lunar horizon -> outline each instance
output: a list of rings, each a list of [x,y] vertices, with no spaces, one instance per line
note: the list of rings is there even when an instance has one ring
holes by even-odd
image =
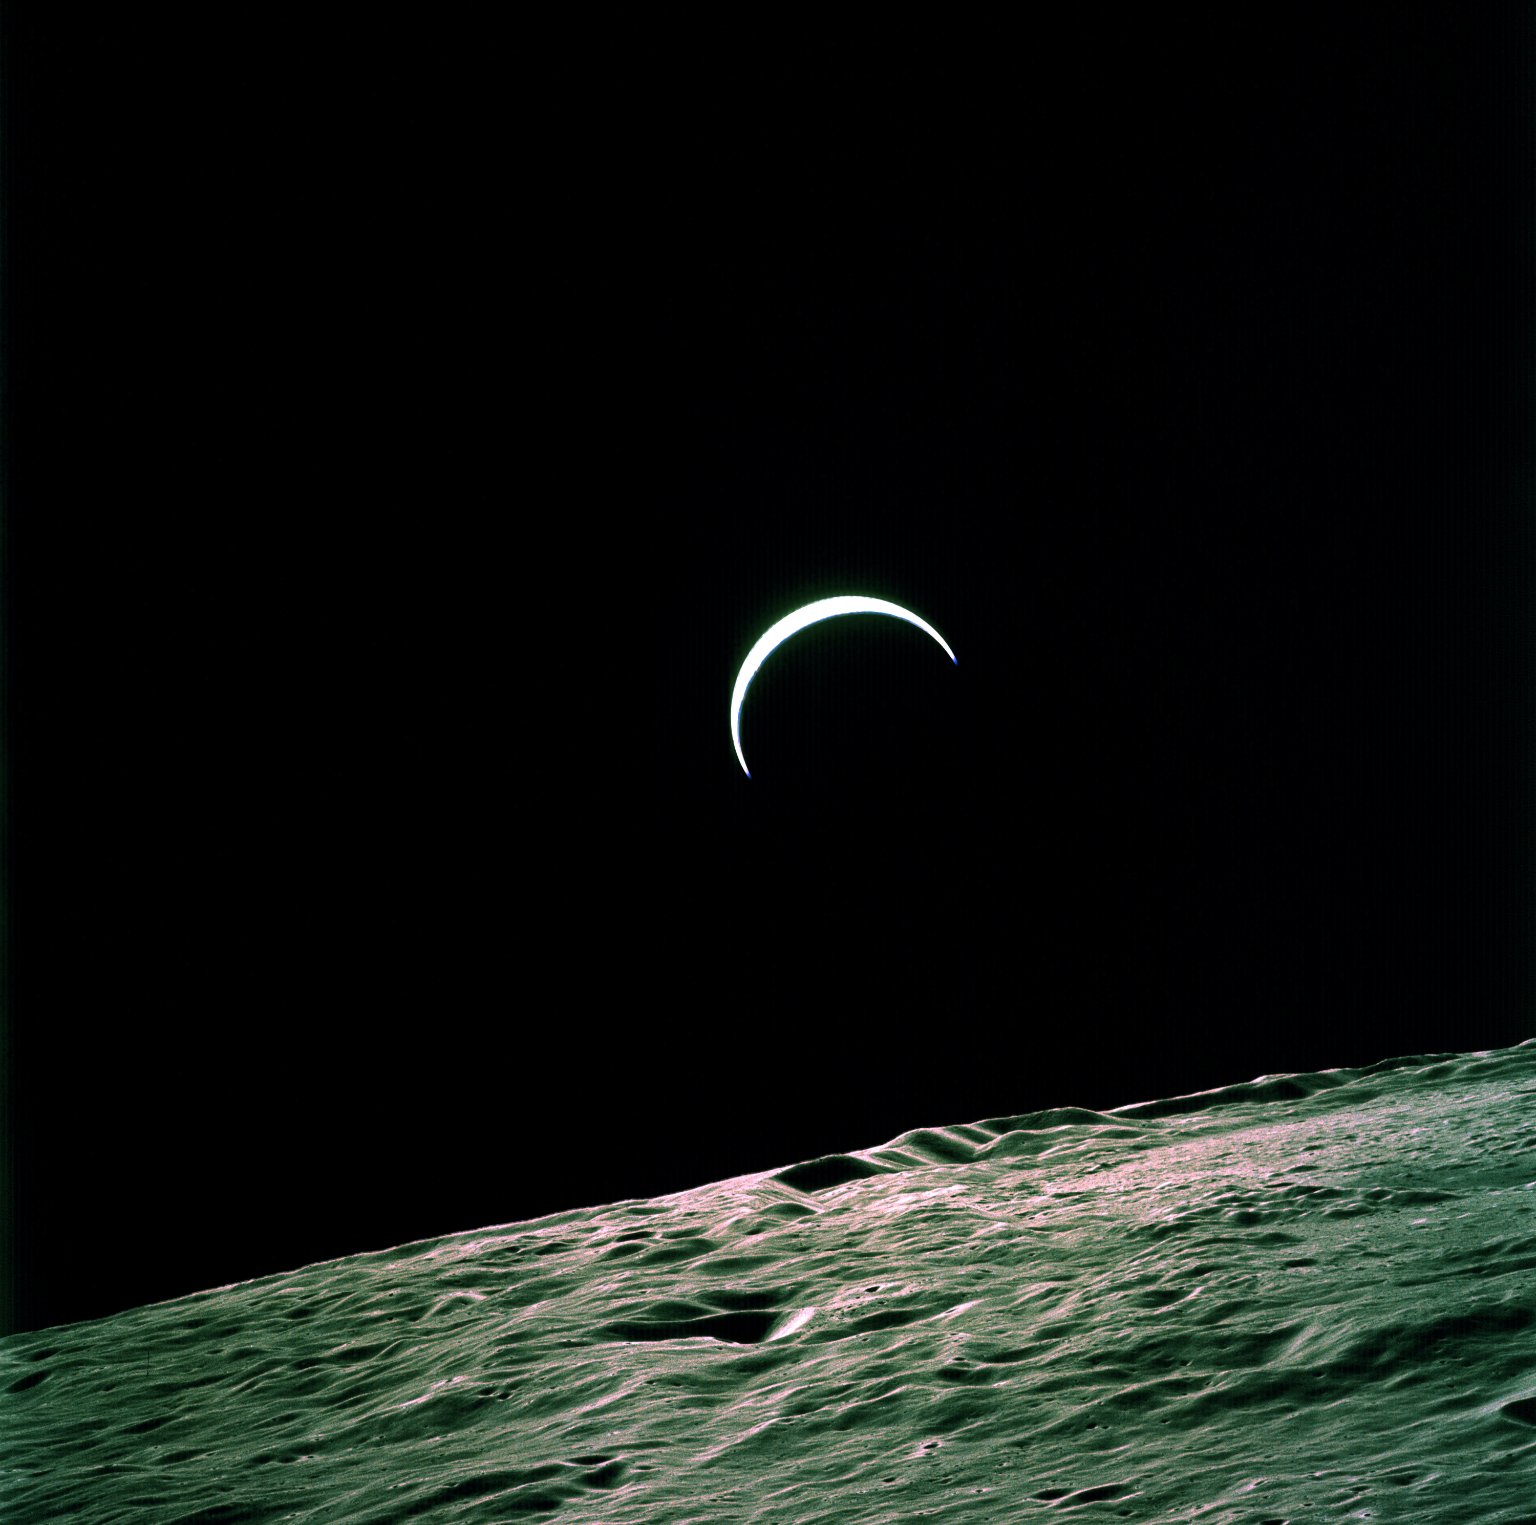
[[[631,1200],[380,1250],[0,1342],[0,1430],[8,1439],[0,1502],[8,1519],[111,1518],[119,1523],[544,1519],[552,1521],[841,1524],[935,1517],[995,1522],[1057,1517],[1276,1525],[1317,1517],[1506,1525],[1527,1521],[1536,1463],[1536,1122],[1536,1039],[1505,1050],[1410,1056],[1356,1068],[1283,1075],[1097,1112],[1071,1106],[904,1133],[884,1146],[800,1162],[648,1200]]]

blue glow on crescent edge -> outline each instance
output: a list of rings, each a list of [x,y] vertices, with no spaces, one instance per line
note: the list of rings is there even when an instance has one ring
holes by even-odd
[[[771,626],[751,648],[737,676],[732,696],[731,727],[735,752],[744,772],[750,777],[742,748],[739,725],[741,708],[748,688],[761,665],[776,647],[806,626],[834,616],[862,613],[881,614],[899,618],[917,627],[932,637],[957,665],[957,657],[938,631],[917,615],[889,601],[854,595],[842,595],[815,601],[784,617]]]

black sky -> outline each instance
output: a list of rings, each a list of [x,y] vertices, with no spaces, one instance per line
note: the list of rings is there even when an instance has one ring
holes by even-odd
[[[73,1319],[401,1240],[694,1184],[932,1125],[1067,1103],[1102,1107],[1278,1071],[1512,1042],[1532,1035],[1533,759],[1532,24],[1520,8],[1403,7],[1316,20],[1074,20],[1019,39],[530,42],[438,27],[346,34],[10,28],[6,302],[10,1083],[16,1327]],[[781,613],[835,591],[894,598],[936,624],[960,663],[894,621],[839,621],[805,633],[762,671],[743,721],[753,779],[731,754],[727,699],[747,647]]]

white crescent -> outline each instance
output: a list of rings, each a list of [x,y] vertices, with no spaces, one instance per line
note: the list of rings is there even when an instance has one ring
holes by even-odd
[[[736,678],[731,701],[731,731],[736,754],[744,772],[750,777],[740,738],[740,713],[747,690],[758,670],[773,650],[791,636],[809,625],[834,616],[864,613],[880,614],[899,618],[917,627],[933,638],[956,664],[955,653],[935,628],[915,614],[890,601],[854,595],[843,595],[815,601],[782,618],[770,627],[751,648]]]

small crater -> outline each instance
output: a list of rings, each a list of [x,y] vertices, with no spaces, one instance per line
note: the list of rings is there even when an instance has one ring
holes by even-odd
[[[937,1376],[940,1381],[963,1386],[988,1385],[998,1380],[997,1375],[984,1365],[973,1365],[963,1362],[951,1362],[938,1369]]]
[[[1036,1352],[1028,1348],[1015,1348],[991,1353],[982,1358],[989,1365],[1000,1365],[1011,1364],[1030,1359]]]
[[[1152,1288],[1132,1295],[1128,1300],[1136,1306],[1154,1310],[1160,1310],[1183,1300],[1191,1294],[1191,1289],[1181,1289]]]
[[[918,1321],[930,1311],[925,1307],[898,1307],[883,1309],[850,1321],[847,1326],[849,1333],[865,1333],[905,1326]]]
[[[681,1320],[651,1320],[641,1319],[616,1321],[604,1327],[604,1333],[621,1340],[656,1341],[705,1337],[736,1344],[758,1344],[765,1340],[779,1318],[776,1312],[741,1311],[715,1314]]]
[[[936,1163],[968,1163],[975,1158],[977,1151],[975,1145],[945,1130],[923,1129],[902,1136],[897,1143]]]
[[[793,1165],[777,1173],[774,1178],[784,1184],[807,1193],[830,1189],[853,1181],[887,1173],[881,1167],[853,1156],[831,1155]]]
[[[811,1205],[799,1202],[788,1201],[774,1204],[762,1210],[761,1217],[783,1220],[790,1220],[817,1215],[820,1210]]]
[[[632,1248],[643,1250],[641,1264],[649,1267],[668,1265],[694,1260],[709,1253],[715,1247],[711,1241],[698,1239],[680,1239],[661,1243],[648,1250],[638,1246],[624,1246],[625,1251]]]
[[[709,1274],[718,1275],[736,1274],[758,1269],[764,1266],[780,1264],[780,1257],[765,1253],[758,1254],[741,1254],[726,1256],[705,1263],[701,1270]]]
[[[1513,1400],[1501,1406],[1500,1412],[1506,1417],[1516,1422],[1536,1426],[1536,1394],[1520,1399]]]
[[[595,1489],[608,1489],[620,1486],[629,1474],[629,1465],[622,1460],[616,1459],[606,1462],[586,1472],[582,1480],[587,1487]]]
[[[1092,1486],[1078,1490],[1054,1489],[1043,1490],[1032,1496],[1038,1500],[1050,1503],[1060,1503],[1070,1507],[1120,1499],[1132,1492],[1131,1484],[1119,1483]]]

